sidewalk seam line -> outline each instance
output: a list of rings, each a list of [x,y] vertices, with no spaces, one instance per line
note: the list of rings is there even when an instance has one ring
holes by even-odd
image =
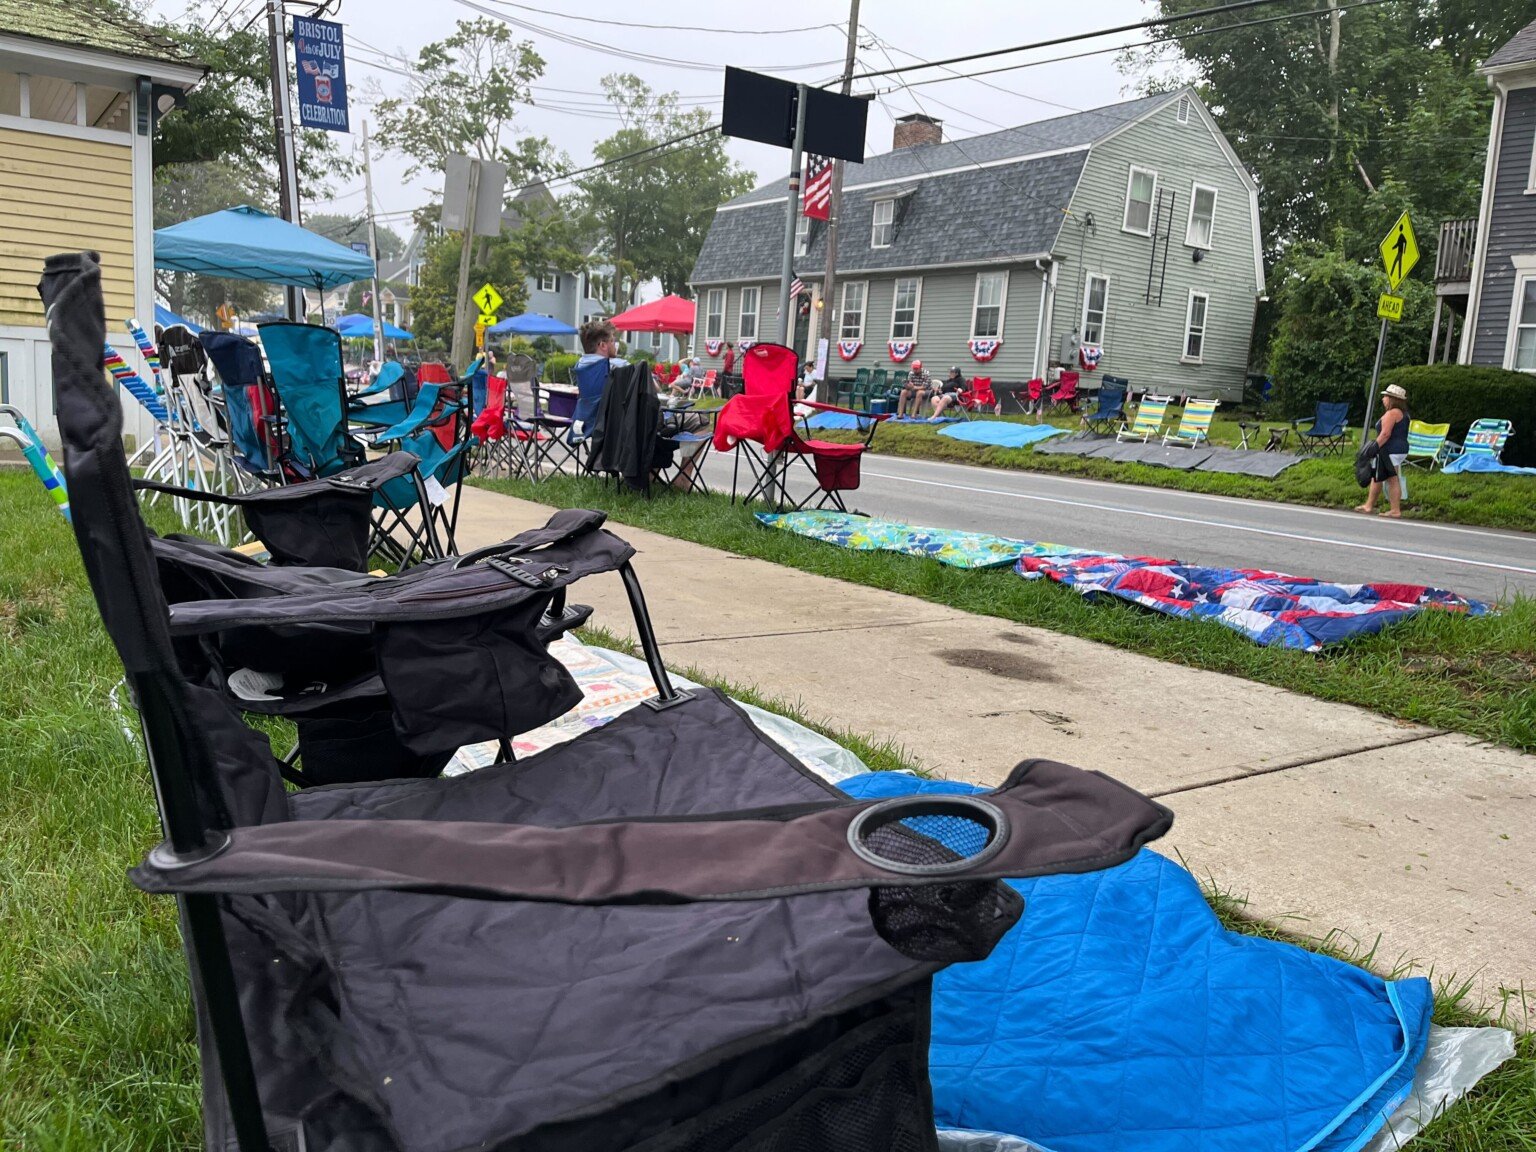
[[[668,648],[694,644],[803,635],[817,635],[838,632],[846,632],[948,623],[948,617],[929,620],[902,621],[805,629],[776,632],[700,637],[692,639],[662,641],[662,648]]]
[[[1402,746],[1457,734],[1446,730],[1435,730],[1430,732],[1412,735],[1406,738],[1365,745],[1305,758],[1287,763],[1273,765],[1247,772],[1237,773],[1211,780],[1184,785],[1157,792],[1145,793],[1151,798],[1155,799],[1246,780],[1299,768],[1307,767],[1369,752]]]

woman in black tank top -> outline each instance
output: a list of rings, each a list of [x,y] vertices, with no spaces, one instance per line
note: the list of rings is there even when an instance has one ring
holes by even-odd
[[[1399,469],[1408,452],[1409,417],[1406,392],[1400,385],[1390,385],[1382,394],[1383,413],[1375,426],[1378,453],[1375,459],[1375,471],[1364,503],[1354,510],[1367,514],[1372,513],[1384,489],[1387,495],[1390,509],[1384,515],[1400,519],[1403,490]]]

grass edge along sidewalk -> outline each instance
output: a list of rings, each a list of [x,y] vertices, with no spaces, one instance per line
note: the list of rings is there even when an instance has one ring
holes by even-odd
[[[879,552],[858,552],[759,526],[748,509],[721,495],[685,496],[662,490],[650,501],[591,479],[562,476],[540,481],[475,479],[478,486],[547,505],[603,509],[616,521],[715,548],[854,583],[905,594],[961,610],[1055,631],[1203,670],[1229,674],[1331,701],[1365,707],[1387,716],[1492,741],[1536,753],[1536,600],[1517,598],[1497,615],[1473,618],[1434,611],[1315,655],[1259,646],[1214,622],[1171,618],[1107,598],[1095,603],[1048,580],[1024,581],[1009,568],[960,570],[929,559]]]
[[[0,951],[0,1147],[36,1152],[106,1149],[133,1152],[201,1146],[199,1072],[185,968],[172,900],[145,897],[130,885],[123,870],[159,838],[148,773],[110,706],[109,696],[122,668],[99,623],[71,535],[35,480],[0,473],[0,736],[7,751],[0,759],[0,915],[6,944]],[[1536,1033],[1517,1039],[1517,1054],[1415,1139],[1421,1152],[1529,1152],[1536,1125]],[[847,746],[874,768],[914,768],[901,749],[799,716],[794,704],[684,669],[684,674],[811,726]],[[1445,1026],[1496,1023],[1466,1001],[1466,989],[1442,978],[1434,1019]],[[1240,900],[1206,887],[1213,904],[1230,928],[1280,938],[1286,934],[1243,916]],[[1367,954],[1295,941],[1364,965],[1375,959]],[[588,639],[615,647],[613,637],[595,629]]]
[[[1004,470],[1037,472],[1184,491],[1348,511],[1362,501],[1364,493],[1353,478],[1353,450],[1359,440],[1359,429],[1349,432],[1349,453],[1305,460],[1272,479],[1249,476],[1181,470],[1151,465],[1036,452],[1033,448],[992,447],[938,435],[946,425],[885,423],[880,426],[869,449],[874,454],[972,465]],[[1536,476],[1431,473],[1415,467],[1408,471],[1410,499],[1404,506],[1404,518],[1488,528],[1536,532]],[[1236,448],[1239,434],[1234,420],[1218,418],[1210,430],[1213,445]],[[854,442],[863,438],[849,432],[817,428],[816,437],[835,442]],[[1073,432],[1080,427],[1076,417],[1056,417],[1046,421]],[[1034,424],[1033,418],[982,415],[977,418]]]

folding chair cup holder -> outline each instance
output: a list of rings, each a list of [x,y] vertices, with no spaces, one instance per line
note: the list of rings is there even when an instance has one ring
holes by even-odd
[[[211,1152],[456,1152],[474,1147],[509,1152],[936,1152],[927,1066],[929,988],[943,965],[984,958],[1020,916],[1021,901],[1000,879],[1115,866],[1170,827],[1168,810],[1107,777],[1045,761],[1023,761],[999,788],[979,796],[851,801],[770,740],[722,692],[677,693],[664,668],[627,543],[605,530],[601,513],[569,509],[501,544],[379,578],[339,568],[261,565],[209,541],[153,538],[142,523],[122,447],[122,414],[100,368],[105,329],[100,267],[90,253],[49,258],[42,283],[76,536],[90,583],[138,710],[166,838],[129,875],[142,890],[177,899],[202,1056],[205,1145]],[[547,645],[586,610],[565,602],[571,584],[610,570],[620,572],[658,700],[520,762],[510,757],[510,738],[572,705],[581,695]],[[343,765],[330,787],[284,788],[285,765],[241,713],[256,708],[359,729],[379,754]],[[336,666],[312,693],[244,700],[228,675],[239,661],[302,674],[324,652]],[[435,776],[445,748],[463,738],[500,740],[503,762],[462,776]],[[351,491],[321,482],[286,494],[294,509]],[[302,515],[294,515],[290,561],[302,560]],[[390,779],[371,770],[396,758],[406,767]]]

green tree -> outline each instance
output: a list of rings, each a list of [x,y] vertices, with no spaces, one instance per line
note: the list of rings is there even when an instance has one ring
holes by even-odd
[[[657,277],[667,292],[683,292],[717,205],[752,188],[756,176],[726,156],[723,137],[713,133],[638,159],[595,171],[577,181],[581,198],[601,237],[601,251],[618,269],[633,269],[627,291],[618,302],[621,308],[632,301],[634,288],[641,280]],[[620,118],[621,128],[593,148],[595,159],[605,163],[710,126],[710,114],[704,109],[681,110],[677,93],[658,94],[633,74],[605,76],[601,85]]]
[[[246,165],[216,160],[161,166],[154,171],[154,228],[159,228],[242,204],[270,208],[265,198],[271,191],[263,185],[260,172]],[[246,280],[234,280],[162,270],[155,271],[156,289],[165,297],[171,310],[205,325],[213,325],[215,308],[227,302],[241,315],[264,311],[273,306],[275,295],[272,285]]]
[[[551,152],[547,139],[514,135],[517,106],[533,103],[530,85],[543,75],[545,63],[530,41],[516,41],[508,24],[485,18],[459,21],[452,36],[425,46],[410,69],[407,96],[382,99],[375,104],[379,143],[412,159],[407,178],[423,170],[443,172],[448,155],[461,154],[506,163],[513,184],[548,172]]]

